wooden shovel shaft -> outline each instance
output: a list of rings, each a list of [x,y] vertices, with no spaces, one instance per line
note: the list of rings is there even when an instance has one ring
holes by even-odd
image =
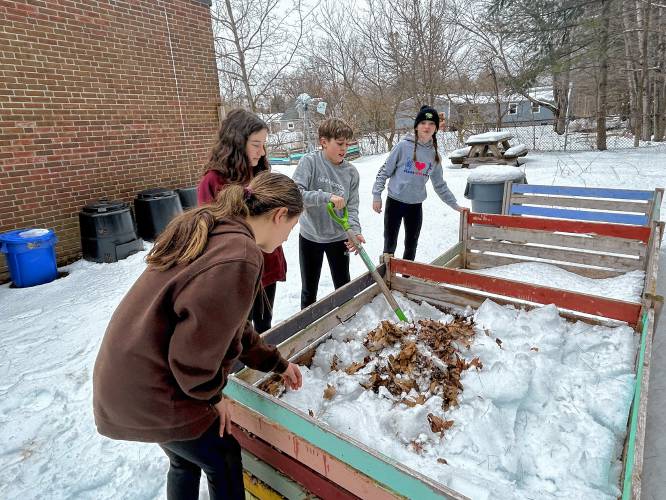
[[[385,282],[376,269],[376,267],[361,244],[358,240],[353,230],[349,229],[346,232],[350,240],[355,246],[359,253],[367,268],[376,282],[379,286],[389,304],[401,321],[408,321],[404,313],[401,309]]]

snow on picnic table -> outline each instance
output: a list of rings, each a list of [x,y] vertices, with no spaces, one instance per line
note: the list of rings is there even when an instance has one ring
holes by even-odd
[[[488,132],[480,134],[472,135],[465,141],[466,144],[471,145],[478,144],[482,144],[490,142],[497,142],[513,138],[512,134],[508,132],[501,131],[499,132]]]
[[[92,416],[91,376],[94,360],[108,320],[120,300],[145,267],[144,251],[116,264],[97,264],[81,261],[62,269],[70,275],[43,286],[26,289],[11,289],[8,285],[0,286],[0,461],[0,498],[42,499],[49,498],[117,499],[122,498],[151,499],[164,498],[167,461],[156,445],[107,440],[96,433]],[[604,152],[531,154],[523,167],[530,183],[647,189],[666,186],[666,156],[664,148],[646,147],[637,149]],[[423,203],[424,219],[417,255],[419,261],[428,263],[456,243],[458,238],[458,214],[443,204],[428,184],[428,199]],[[383,215],[373,213],[371,190],[377,171],[387,156],[383,154],[353,161],[360,173],[360,216],[368,253],[375,258],[382,253]],[[300,282],[298,259],[298,240],[296,230],[284,246],[289,268],[286,283],[278,283],[274,322],[286,319],[299,310]],[[444,176],[462,206],[470,206],[463,196],[469,170],[445,169]],[[319,298],[333,291],[331,278],[325,263],[320,284]],[[350,266],[352,277],[365,273],[365,267],[360,258],[352,256]],[[274,169],[290,175],[296,166],[281,166]],[[401,236],[396,254],[400,257],[403,249]],[[542,277],[546,283],[552,279],[549,274]]]

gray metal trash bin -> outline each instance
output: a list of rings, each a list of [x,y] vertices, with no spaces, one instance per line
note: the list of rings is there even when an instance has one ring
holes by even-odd
[[[526,183],[525,175],[523,171],[513,166],[491,164],[478,167],[470,172],[468,176],[467,183],[464,196],[472,201],[472,211],[483,213],[500,214],[502,210],[505,183],[509,181],[516,183]]]

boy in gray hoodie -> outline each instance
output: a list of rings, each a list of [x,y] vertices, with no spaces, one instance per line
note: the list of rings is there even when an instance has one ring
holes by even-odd
[[[316,301],[324,253],[326,255],[335,289],[339,288],[350,281],[348,250],[354,249],[345,232],[329,215],[326,206],[331,201],[337,210],[341,210],[347,205],[350,226],[355,231],[360,242],[364,243],[358,216],[359,197],[358,193],[359,175],[355,167],[344,159],[349,143],[353,136],[352,128],[342,120],[333,118],[322,121],[317,132],[322,150],[303,156],[293,175],[293,179],[302,193],[305,209],[300,218],[299,257],[302,284],[301,301],[302,310]]]
[[[426,182],[431,179],[435,191],[445,204],[458,211],[462,210],[443,178],[443,172],[437,147],[436,134],[439,127],[439,114],[435,109],[426,105],[422,106],[414,121],[414,135],[405,137],[394,147],[386,161],[377,174],[375,183],[372,190],[373,198],[373,210],[380,214],[382,210],[382,195],[387,179],[389,179],[388,194],[384,219],[384,253],[394,254],[401,223],[404,219],[405,230],[404,253],[403,258],[414,261],[422,222],[422,203],[426,198]]]

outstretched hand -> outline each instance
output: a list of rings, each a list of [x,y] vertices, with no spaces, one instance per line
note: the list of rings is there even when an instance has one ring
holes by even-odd
[[[302,376],[298,365],[290,362],[287,368],[281,375],[285,383],[289,388],[293,390],[297,390],[301,388],[302,384]]]
[[[345,242],[348,251],[357,254],[359,253],[359,250],[350,239]],[[356,238],[360,244],[362,244],[366,243],[366,241],[363,236],[362,234],[358,233],[357,235],[356,233]]]
[[[382,201],[380,200],[376,201],[373,201],[372,207],[375,212],[377,213],[381,213],[382,211]]]
[[[219,436],[222,437],[226,434],[231,434],[231,418],[229,412],[227,401],[224,397],[218,402],[214,406],[220,418],[219,431]]]

